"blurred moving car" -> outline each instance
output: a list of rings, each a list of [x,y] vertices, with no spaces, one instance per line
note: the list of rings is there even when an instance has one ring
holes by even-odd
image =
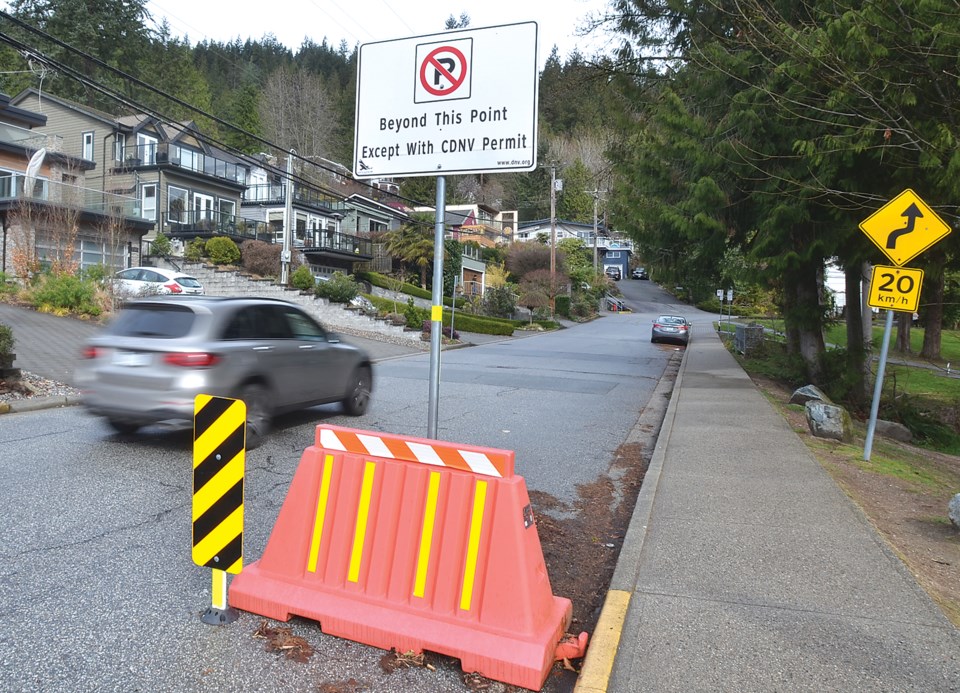
[[[685,345],[689,344],[690,330],[691,324],[683,316],[667,315],[660,315],[653,323],[651,338],[651,343],[666,342],[677,343]]]
[[[167,269],[154,267],[134,267],[117,272],[114,276],[113,287],[116,295],[125,298],[134,298],[146,296],[166,294],[185,294],[200,295],[204,293],[204,289],[201,283],[195,278],[185,273]]]
[[[195,397],[199,394],[236,398],[245,401],[247,448],[258,446],[268,431],[275,414],[332,402],[341,402],[347,415],[359,416],[366,412],[372,389],[372,368],[369,356],[359,348],[342,342],[296,305],[275,298],[180,296],[157,297],[129,302],[105,328],[87,341],[75,370],[75,380],[82,393],[82,403],[89,412],[105,418],[114,431],[129,434],[146,425],[169,421],[192,422]]]
[[[631,274],[631,278],[635,280],[648,280],[649,278],[647,271],[643,267],[638,267],[633,270]]]
[[[619,268],[615,266],[608,266],[604,269],[604,273],[609,277],[615,281],[619,281],[621,278],[621,272]]]

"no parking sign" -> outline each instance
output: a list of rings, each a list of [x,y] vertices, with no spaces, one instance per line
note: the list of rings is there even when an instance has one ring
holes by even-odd
[[[538,89],[537,50],[537,23],[528,22],[365,44],[359,47],[354,158],[354,173],[359,178],[398,177],[535,170],[536,166]]]
[[[414,102],[422,103],[453,99],[470,99],[469,67],[471,62],[472,38],[459,41],[449,41],[438,44],[425,44],[417,46],[418,79],[416,84]]]

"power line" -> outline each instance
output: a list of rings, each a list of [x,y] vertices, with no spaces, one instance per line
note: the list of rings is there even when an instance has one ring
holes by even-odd
[[[135,85],[147,90],[184,108],[256,141],[275,151],[284,151],[282,147],[216,116],[208,113],[128,73],[109,65],[100,59],[77,48],[1,10],[0,16],[11,21],[18,26],[51,42],[93,64],[110,72]],[[149,115],[160,121],[177,122],[157,111],[96,82],[68,65],[49,56],[5,33],[0,32],[0,39],[21,51],[27,51],[35,58],[55,68],[62,73],[129,108]],[[286,171],[270,164],[254,160],[250,155],[238,152],[229,145],[208,134],[203,134],[202,139],[211,143],[247,162],[254,163],[278,175],[286,176]],[[336,175],[341,175],[343,171],[316,163],[294,152],[293,157],[304,163]],[[292,176],[297,180],[336,197],[342,197],[338,193],[320,186],[300,176]],[[396,199],[409,203],[413,206],[425,206],[421,202],[395,195]],[[353,179],[360,185],[372,190],[378,190],[372,184]]]

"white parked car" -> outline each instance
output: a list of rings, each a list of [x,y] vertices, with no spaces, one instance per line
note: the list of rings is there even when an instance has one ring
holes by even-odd
[[[173,294],[200,295],[204,293],[204,289],[201,283],[195,278],[185,273],[167,269],[154,267],[133,267],[116,273],[113,284],[115,294],[124,298],[133,298],[163,294]]]

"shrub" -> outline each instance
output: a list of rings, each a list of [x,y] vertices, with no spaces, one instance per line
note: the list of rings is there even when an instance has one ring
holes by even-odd
[[[244,270],[254,275],[262,277],[278,277],[281,270],[280,256],[283,248],[279,245],[257,240],[247,240],[241,246],[242,266]]]
[[[0,295],[17,293],[19,287],[15,282],[9,279],[5,273],[0,272]]]
[[[570,308],[570,317],[575,318],[587,318],[596,314],[597,310],[597,301],[588,295],[580,294],[572,301]]]
[[[231,238],[221,236],[212,238],[206,242],[205,249],[207,255],[214,264],[219,265],[231,265],[239,262],[241,255],[240,251],[235,242]]]
[[[315,290],[315,286],[317,282],[308,265],[300,265],[292,274],[290,278],[290,282],[293,287],[304,291]]]
[[[484,293],[482,309],[484,314],[496,317],[510,317],[516,311],[516,300],[515,295],[509,286],[488,288]]]
[[[567,318],[571,317],[571,300],[569,296],[557,296],[555,299],[555,309],[556,313]]]
[[[31,292],[31,301],[36,308],[43,310],[61,311],[95,316],[100,315],[101,310],[95,301],[95,286],[93,282],[83,280],[75,276],[66,275],[57,277],[51,275],[45,277],[41,283]]]
[[[317,297],[324,298],[334,303],[348,303],[360,293],[358,284],[351,278],[340,272],[335,272],[329,280],[317,282],[315,292]]]
[[[416,306],[412,297],[407,299],[408,300],[403,312],[408,326],[414,326],[421,323],[429,317],[426,310],[421,309]]]
[[[81,278],[97,283],[101,283],[114,274],[113,269],[103,264],[87,266],[81,272]]]
[[[442,326],[442,336],[445,337],[458,340],[460,336],[458,331],[454,330],[448,325]],[[432,321],[428,319],[422,321],[422,332],[427,335],[432,334]]]
[[[187,245],[184,252],[184,256],[186,260],[194,262],[200,262],[203,258],[205,254],[205,242],[200,238],[194,238]]]
[[[12,329],[10,326],[0,323],[0,356],[9,356],[13,354],[15,344],[15,340]]]
[[[151,245],[151,252],[153,255],[164,256],[170,255],[172,248],[170,238],[160,232],[153,241]]]

